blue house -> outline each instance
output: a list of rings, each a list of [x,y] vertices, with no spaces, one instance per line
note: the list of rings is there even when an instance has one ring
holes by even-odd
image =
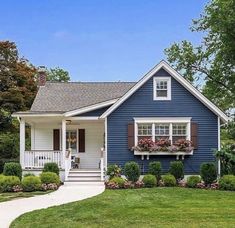
[[[213,149],[220,149],[220,126],[230,120],[227,116],[169,65],[165,61],[161,61],[137,82],[71,82],[65,83],[47,82],[44,69],[39,70],[39,89],[31,109],[26,112],[19,112],[12,114],[20,120],[20,161],[24,171],[40,172],[46,162],[56,162],[61,170],[61,177],[66,181],[99,181],[104,179],[103,171],[107,168],[107,164],[117,164],[122,166],[129,161],[136,161],[140,166],[142,173],[147,173],[149,161],[161,161],[164,173],[168,171],[170,162],[176,160],[183,160],[186,174],[198,174],[201,162],[214,162]],[[31,129],[31,148],[25,148],[25,126]]]

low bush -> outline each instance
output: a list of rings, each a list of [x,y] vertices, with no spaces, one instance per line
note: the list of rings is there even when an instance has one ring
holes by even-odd
[[[0,173],[2,173],[4,168],[5,163],[14,162],[15,162],[19,163],[19,159],[14,158],[16,159],[12,158],[13,159],[0,158]]]
[[[211,184],[216,180],[217,176],[216,168],[214,163],[202,163],[200,169],[200,175],[203,181],[204,181],[206,185],[210,185]]]
[[[105,185],[107,189],[119,189],[119,187],[117,183],[108,181],[104,183],[106,184]]]
[[[41,182],[44,184],[49,184],[53,183],[58,185],[60,184],[60,180],[58,175],[56,173],[52,172],[42,172],[40,175]]]
[[[111,164],[113,165],[108,165],[107,172],[107,176],[108,174],[110,179],[111,179],[115,177],[120,177],[121,175],[121,167],[116,164]]]
[[[111,179],[110,182],[116,183],[119,187],[119,188],[123,188],[124,186],[125,180],[123,178],[119,177],[115,177]]]
[[[22,176],[26,177],[29,176],[35,176],[35,174],[31,173],[26,173]]]
[[[22,186],[24,191],[28,192],[37,191],[35,190],[40,190],[41,188],[41,181],[39,177],[35,176],[26,176],[28,177],[24,177],[22,181]]]
[[[15,162],[8,162],[10,163],[5,163],[3,171],[3,174],[6,176],[15,176],[19,177],[20,181],[22,177],[22,169],[20,164]]]
[[[179,180],[184,178],[184,166],[182,162],[180,161],[174,161],[170,163],[170,167],[169,172],[171,174],[175,177],[176,180]]]
[[[187,187],[192,188],[196,188],[198,183],[202,182],[201,181],[201,178],[198,176],[189,176],[187,179],[187,185],[186,183]]]
[[[155,176],[151,174],[148,174],[144,176],[142,181],[143,181],[145,187],[151,187],[149,188],[156,186],[157,182],[157,180]]]
[[[0,192],[11,192],[13,191],[13,187],[21,184],[20,181],[19,177],[15,176],[5,176],[1,175],[0,178]]]
[[[224,175],[224,176],[220,178],[219,183],[219,189],[224,190],[226,190],[235,191],[235,176],[233,175]]]
[[[129,181],[135,182],[139,179],[140,175],[140,170],[139,166],[136,162],[132,161],[133,162],[127,162],[125,165],[124,169],[124,173],[126,177]]]
[[[59,168],[57,164],[53,162],[49,162],[51,163],[47,163],[44,165],[43,172],[51,172],[56,173],[59,177]]]
[[[153,161],[155,162],[150,162],[149,165],[149,174],[150,174],[154,175],[157,179],[158,182],[161,178],[161,168],[162,170],[161,166],[161,162]]]
[[[171,187],[176,186],[176,179],[173,175],[169,174],[165,175],[163,175],[162,178],[163,185],[167,187]]]

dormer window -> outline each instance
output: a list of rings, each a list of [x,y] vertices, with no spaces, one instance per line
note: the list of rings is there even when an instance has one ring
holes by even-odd
[[[156,100],[171,100],[171,78],[169,77],[154,77],[153,82],[153,99]]]

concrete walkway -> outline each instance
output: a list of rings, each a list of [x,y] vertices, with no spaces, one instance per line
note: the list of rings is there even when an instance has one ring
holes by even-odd
[[[47,208],[53,206],[59,205],[81,200],[95,196],[103,192],[105,189],[104,185],[74,185],[72,186],[61,186],[57,191],[47,194],[28,198],[18,199],[10,201],[0,203],[0,228],[7,228],[10,226],[11,222],[24,213],[32,211],[38,209]]]

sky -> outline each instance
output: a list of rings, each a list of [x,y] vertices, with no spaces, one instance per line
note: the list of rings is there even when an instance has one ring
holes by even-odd
[[[93,0],[42,0],[38,1],[32,0],[13,0],[5,1],[1,0],[0,35],[0,40],[9,40],[15,42],[19,50],[20,55],[23,56],[36,66],[45,66],[49,68],[60,67],[68,71],[72,81],[136,81],[160,61],[167,58],[164,54],[164,49],[168,47],[173,43],[186,39],[196,43],[200,42],[201,34],[191,32],[189,28],[192,23],[192,19],[198,18],[207,2],[206,0]]]

